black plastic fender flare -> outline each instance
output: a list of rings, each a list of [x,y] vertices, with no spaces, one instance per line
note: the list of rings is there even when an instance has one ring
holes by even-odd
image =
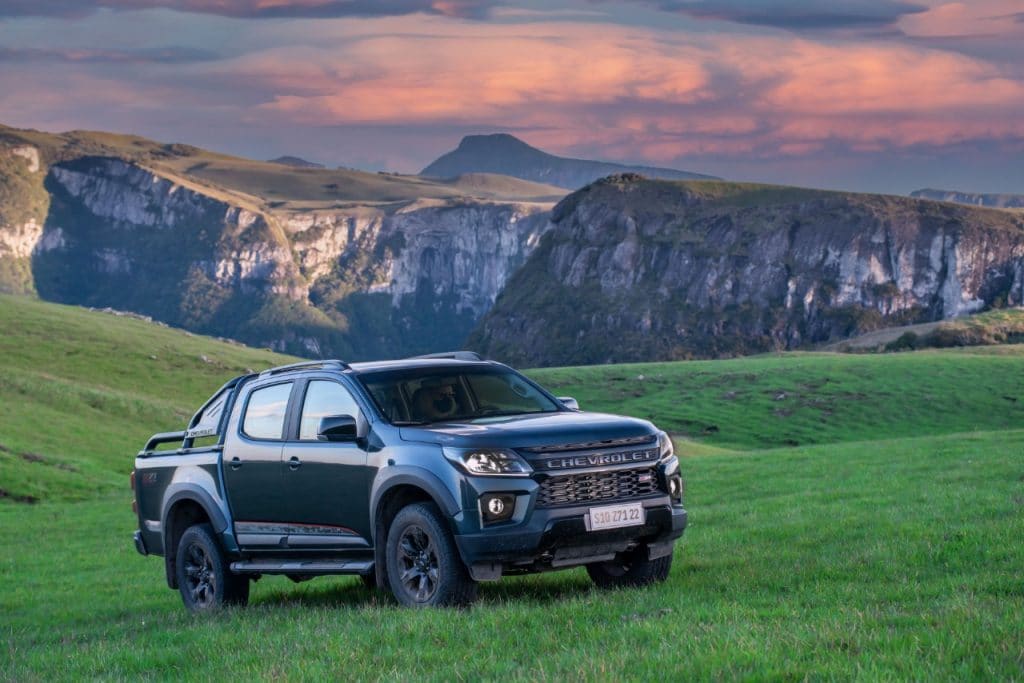
[[[166,577],[168,585],[172,590],[178,588],[174,568],[175,558],[172,556],[168,524],[169,513],[176,504],[184,501],[188,501],[198,504],[205,512],[215,532],[219,535],[228,528],[228,519],[224,511],[211,494],[196,483],[184,482],[170,485],[165,492],[161,516],[161,530],[163,542]]]
[[[381,502],[388,493],[397,487],[408,485],[424,491],[441,509],[450,519],[461,512],[461,508],[456,499],[448,489],[440,478],[425,468],[409,465],[389,466],[377,479],[372,486],[370,500],[371,530],[373,535],[375,575],[378,587],[385,588],[387,584],[385,565],[385,550],[383,541],[378,542],[378,537],[387,533],[378,517],[378,510]]]
[[[376,529],[377,521],[377,514],[380,502],[388,492],[399,486],[407,485],[416,487],[426,492],[448,517],[453,517],[461,511],[461,507],[453,495],[439,477],[425,468],[411,465],[399,465],[386,468],[373,484],[370,499],[370,511],[373,522],[372,527]]]

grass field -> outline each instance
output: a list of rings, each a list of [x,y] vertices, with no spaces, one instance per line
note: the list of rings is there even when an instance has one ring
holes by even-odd
[[[205,618],[191,618],[164,584],[159,560],[137,556],[129,541],[135,523],[125,482],[133,452],[151,431],[176,428],[227,375],[279,361],[278,357],[127,319],[19,299],[0,298],[0,476],[0,486],[41,498],[34,506],[0,499],[0,636],[0,679],[16,681],[97,678],[285,679],[794,680],[805,679],[1024,680],[1024,385],[1024,346],[875,355],[793,354],[730,361],[555,369],[532,373],[561,394],[573,394],[587,407],[652,417],[679,436],[692,524],[679,544],[671,578],[656,588],[609,593],[595,591],[581,570],[485,583],[478,606],[466,611],[410,612],[348,578],[319,579],[299,585],[271,576],[255,584],[250,607]],[[76,470],[21,458],[25,451]]]

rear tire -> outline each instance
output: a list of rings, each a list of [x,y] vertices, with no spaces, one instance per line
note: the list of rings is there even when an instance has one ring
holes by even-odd
[[[182,534],[178,544],[175,569],[179,588],[185,607],[192,612],[214,611],[228,605],[244,605],[248,602],[250,583],[249,578],[232,573],[210,525],[205,523],[191,526]]]
[[[610,589],[645,586],[650,584],[664,582],[669,576],[673,555],[669,555],[652,560],[641,559],[642,550],[637,553],[610,561],[590,564],[585,567],[591,579],[599,588]]]
[[[410,607],[440,607],[469,605],[476,599],[478,584],[470,576],[457,551],[453,538],[438,509],[433,503],[416,503],[401,509],[391,524],[386,542],[387,576],[391,591],[400,604]]]

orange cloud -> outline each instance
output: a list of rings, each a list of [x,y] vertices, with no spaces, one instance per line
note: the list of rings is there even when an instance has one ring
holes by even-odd
[[[666,160],[689,154],[804,154],[831,140],[861,149],[949,143],[974,138],[1024,137],[1024,124],[1015,113],[1024,110],[1024,84],[988,62],[963,55],[894,42],[831,44],[788,36],[736,35],[709,37],[606,24],[560,23],[520,25],[397,19],[363,22],[361,31],[350,26],[337,47],[282,48],[244,57],[223,68],[263,82],[274,95],[259,108],[265,114],[301,124],[332,125],[365,124],[471,125],[532,131],[530,140],[560,149],[583,145],[630,151],[623,156]]]

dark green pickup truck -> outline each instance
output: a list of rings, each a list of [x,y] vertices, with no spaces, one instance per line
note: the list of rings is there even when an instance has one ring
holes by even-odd
[[[580,411],[572,399],[557,398],[512,369],[465,351],[397,361],[348,364],[340,361],[318,361],[275,368],[229,380],[195,415],[184,432],[155,434],[138,455],[132,477],[139,524],[133,540],[140,554],[164,556],[168,586],[179,589],[186,607],[195,611],[248,602],[250,581],[265,575],[285,575],[296,581],[331,574],[358,574],[369,587],[389,588],[399,602],[408,606],[463,605],[474,601],[479,581],[497,580],[504,574],[529,573],[583,565],[599,587],[636,586],[666,579],[675,543],[686,527],[682,479],[669,437],[644,420]]]

